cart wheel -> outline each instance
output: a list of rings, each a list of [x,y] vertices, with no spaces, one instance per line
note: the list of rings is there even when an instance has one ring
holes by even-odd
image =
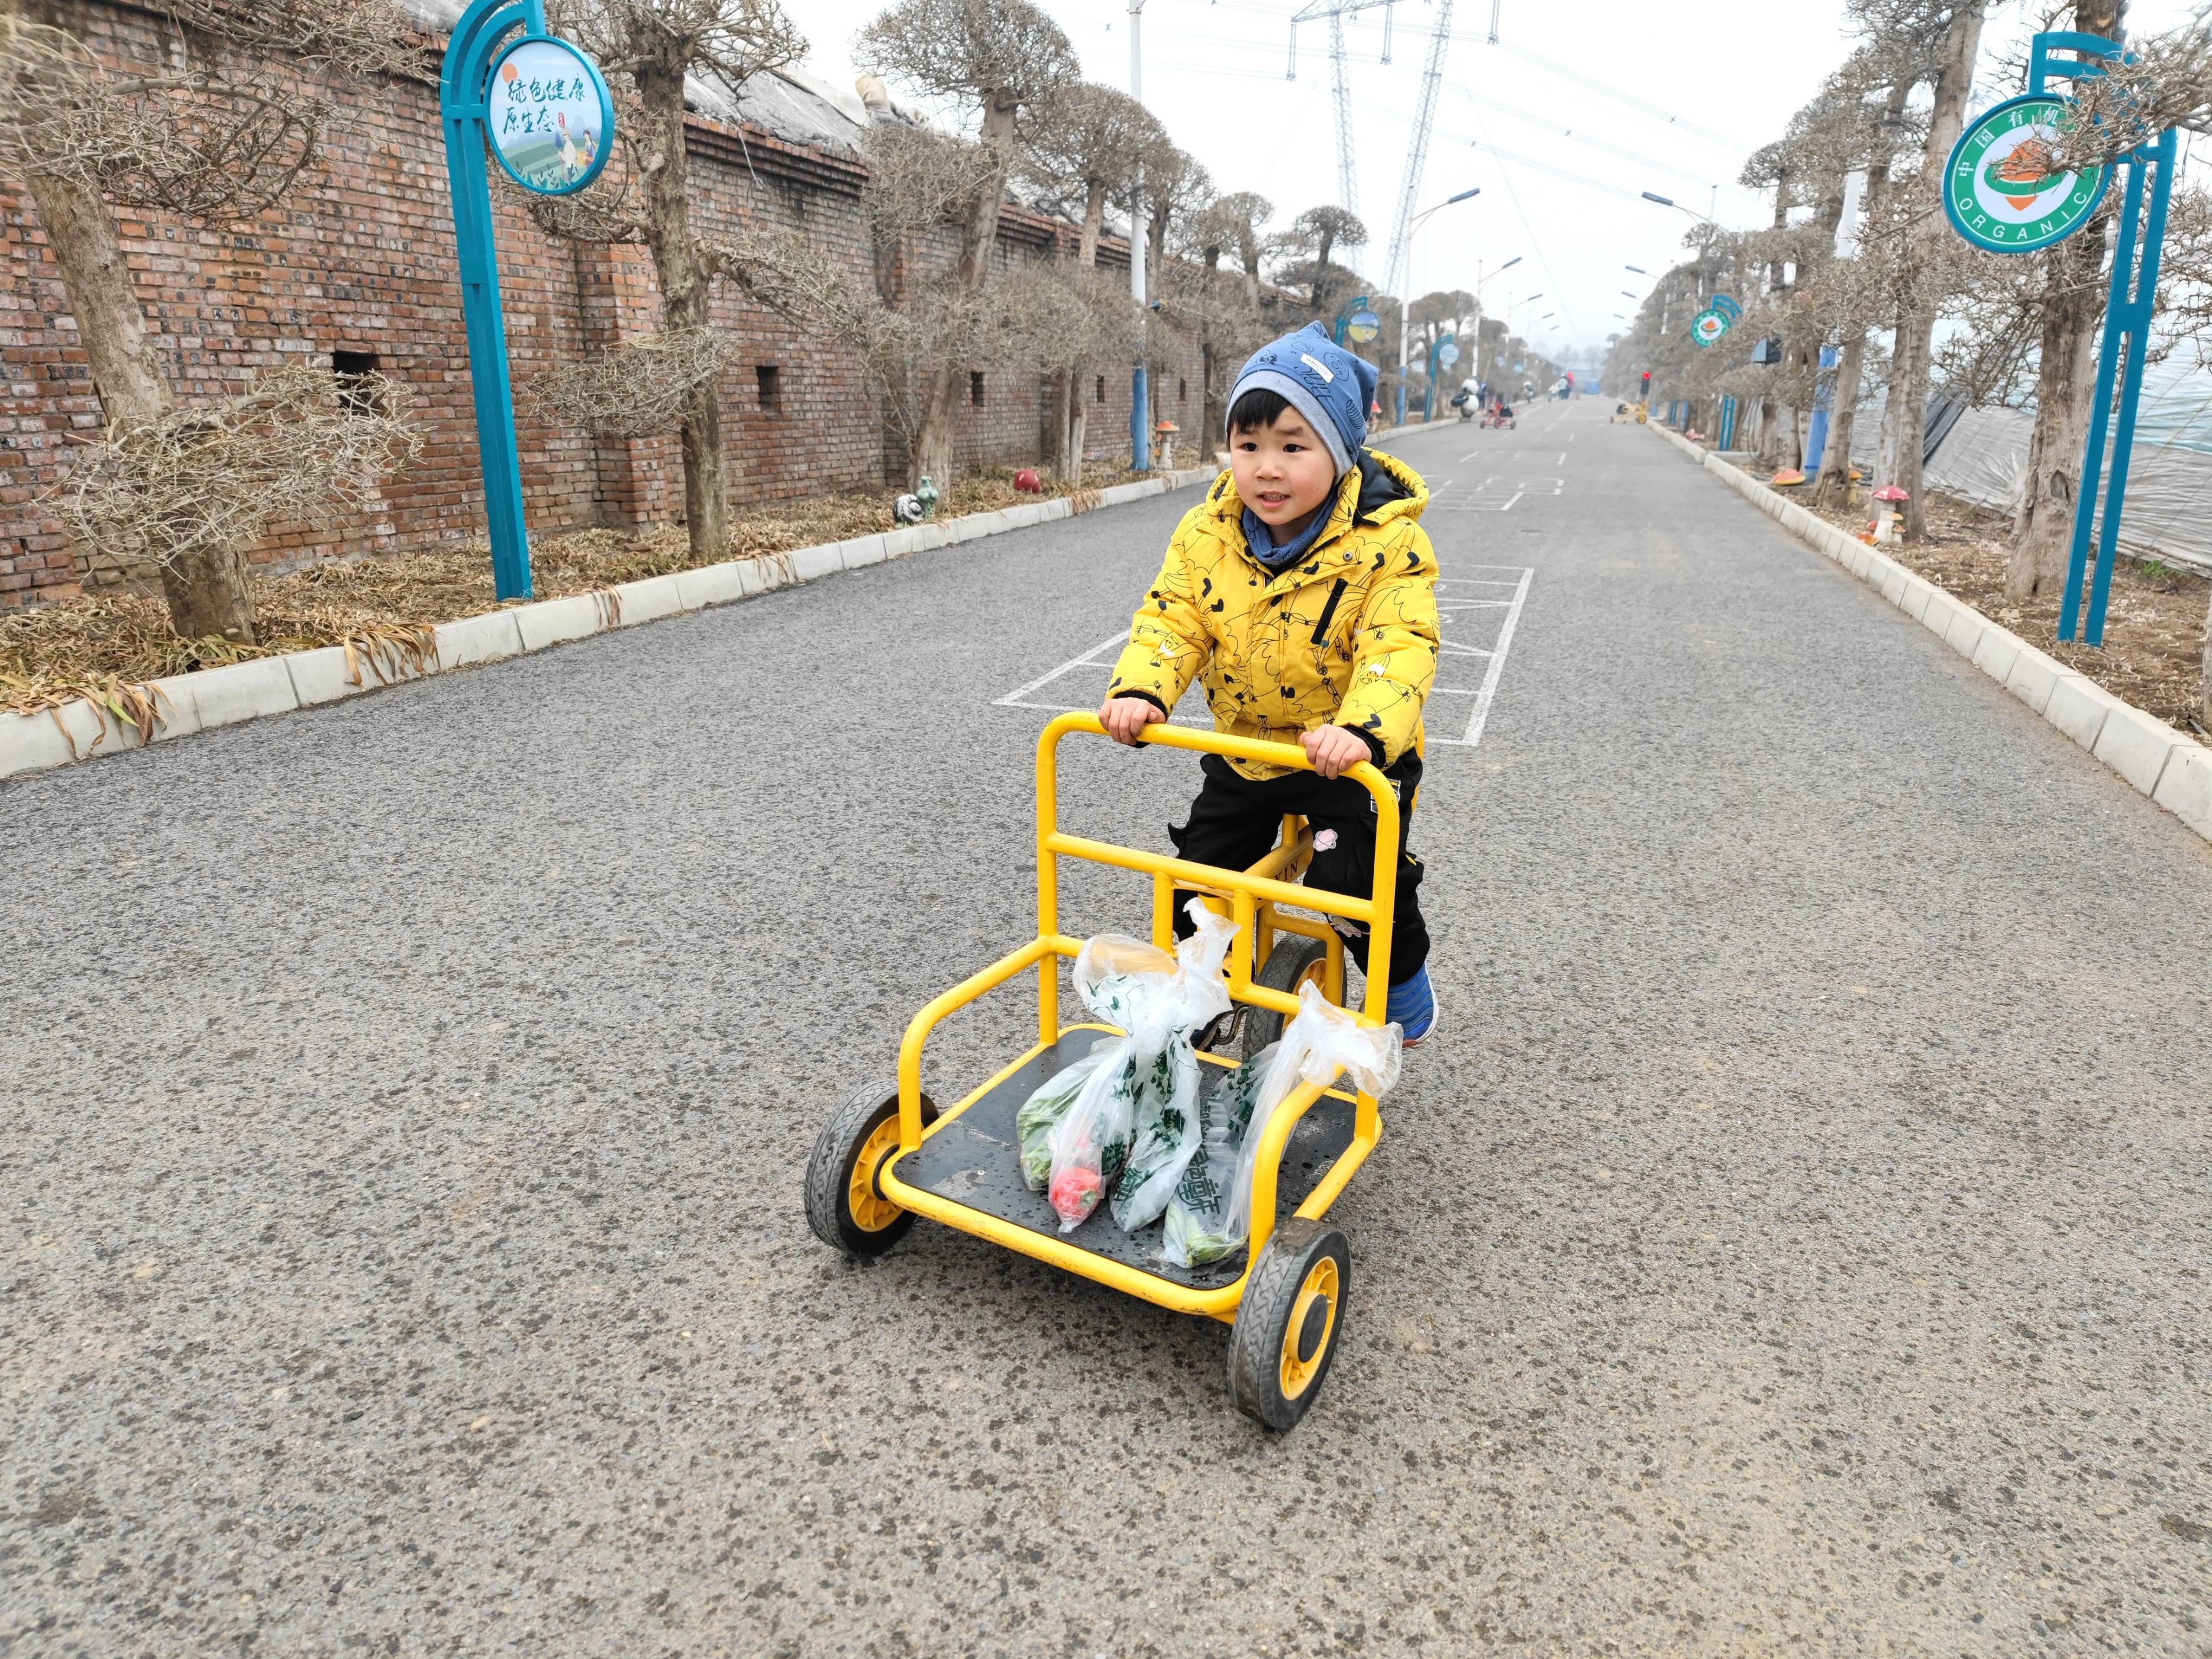
[[[1344,1234],[1322,1222],[1293,1215],[1275,1230],[1251,1269],[1232,1331],[1228,1364],[1229,1392],[1238,1408],[1268,1428],[1285,1432],[1299,1423],[1321,1389],[1340,1339],[1344,1304],[1349,1284],[1349,1246]]]
[[[1322,941],[1300,935],[1284,934],[1278,939],[1255,979],[1255,983],[1296,996],[1302,983],[1310,980],[1319,986],[1326,983],[1328,946]],[[1245,1007],[1237,1058],[1250,1060],[1281,1037],[1286,1018],[1276,1011],[1249,1005]]]
[[[915,1217],[883,1196],[876,1178],[883,1160],[898,1147],[898,1096],[870,1085],[847,1095],[818,1134],[805,1176],[804,1203],[808,1221],[818,1238],[851,1256],[866,1258],[886,1252],[911,1228]],[[933,1123],[938,1113],[926,1095],[920,1103],[923,1125]]]

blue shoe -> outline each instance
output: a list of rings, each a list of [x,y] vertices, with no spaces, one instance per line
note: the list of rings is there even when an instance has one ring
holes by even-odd
[[[1425,964],[1409,979],[1389,987],[1386,1004],[1386,1018],[1400,1025],[1403,1035],[1403,1048],[1413,1048],[1432,1033],[1436,1026],[1436,1004]]]

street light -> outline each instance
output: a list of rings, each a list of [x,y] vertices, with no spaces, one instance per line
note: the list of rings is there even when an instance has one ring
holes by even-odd
[[[1411,276],[1413,262],[1413,238],[1416,229],[1425,218],[1444,208],[1481,194],[1480,187],[1474,187],[1458,193],[1416,215],[1407,222],[1403,286],[1409,290],[1413,285]],[[1401,294],[1401,355],[1396,414],[1396,424],[1404,425],[1406,413],[1406,379],[1409,361],[1410,297]]]
[[[1622,290],[1619,292],[1625,297],[1630,298],[1633,301],[1640,297],[1632,291],[1626,290]]]
[[[1624,269],[1634,274],[1645,275],[1650,274],[1642,268],[1631,265],[1625,265]]]
[[[1682,211],[1692,217],[1710,224],[1717,222],[1710,213],[1702,215],[1666,196],[1650,191],[1640,191],[1643,199]],[[1712,187],[1716,203],[1717,185]]]
[[[1132,190],[1129,243],[1131,294],[1139,310],[1141,331],[1133,368],[1131,427],[1132,470],[1142,473],[1151,470],[1146,339],[1149,319],[1139,189]],[[1141,107],[1141,12],[1145,0],[1127,0],[1130,43],[1130,96]],[[1076,470],[1079,479],[1081,458],[1077,457]]]

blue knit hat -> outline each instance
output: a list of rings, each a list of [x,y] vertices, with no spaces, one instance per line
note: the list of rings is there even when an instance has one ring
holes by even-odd
[[[1350,470],[1367,434],[1367,416],[1378,380],[1378,369],[1333,343],[1322,325],[1315,322],[1255,351],[1240,370],[1229,395],[1228,408],[1233,412],[1237,399],[1249,390],[1264,389],[1279,393],[1307,420],[1328,449],[1339,476]]]

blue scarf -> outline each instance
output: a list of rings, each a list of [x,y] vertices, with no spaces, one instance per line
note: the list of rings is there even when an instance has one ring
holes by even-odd
[[[1306,528],[1289,542],[1279,546],[1273,543],[1269,528],[1249,507],[1242,510],[1242,525],[1253,557],[1268,570],[1276,574],[1286,568],[1310,548],[1328,526],[1334,512],[1334,491]]]

